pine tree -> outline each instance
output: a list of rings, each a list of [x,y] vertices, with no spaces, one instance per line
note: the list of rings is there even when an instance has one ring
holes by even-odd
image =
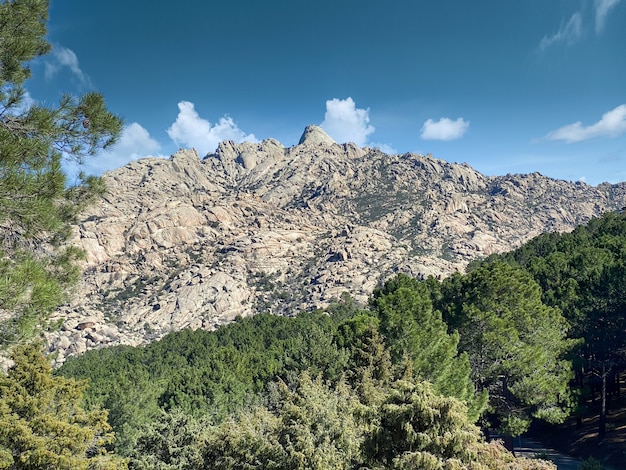
[[[484,265],[464,276],[454,276],[443,284],[441,306],[450,327],[460,333],[460,349],[468,353],[472,370],[472,377],[478,390],[488,390],[490,407],[498,422],[500,430],[507,435],[515,436],[525,431],[534,416],[553,423],[562,422],[569,412],[569,391],[568,384],[573,375],[570,362],[564,358],[576,342],[566,339],[568,326],[558,309],[546,306],[541,300],[541,289],[528,273],[522,269],[502,262],[495,262]]]
[[[475,421],[483,411],[486,400],[486,393],[475,395],[475,389],[470,376],[470,366],[467,354],[458,352],[459,335],[455,332],[448,334],[448,328],[439,311],[434,310],[426,284],[404,275],[400,275],[386,283],[383,288],[375,292],[372,303],[380,321],[380,329],[391,352],[392,360],[398,364],[405,356],[411,363],[413,373],[416,379],[430,381],[438,392],[446,396],[453,396],[469,405],[471,418]]]
[[[605,434],[605,419],[610,397],[607,393],[611,380],[617,380],[626,363],[626,295],[626,213],[620,211],[607,213],[570,233],[542,234],[516,250],[493,258],[503,258],[509,262],[518,264],[529,271],[542,288],[544,304],[559,308],[571,326],[569,333],[570,338],[582,339],[580,346],[571,352],[572,361],[577,370],[577,386],[579,390],[579,413],[586,409],[589,390],[594,394],[593,388],[584,387],[586,380],[601,382],[601,401],[599,425],[599,437]]]
[[[144,427],[134,448],[129,463],[130,468],[136,470],[194,470],[202,468],[203,462],[202,454],[209,424],[206,419],[197,419],[178,409],[168,413],[162,413],[158,420]]]
[[[64,158],[79,162],[114,143],[121,132],[122,121],[107,110],[100,94],[92,92],[80,97],[64,95],[56,107],[47,107],[40,104],[29,105],[25,103],[25,82],[30,76],[29,61],[47,53],[51,47],[45,39],[49,2],[45,0],[2,0],[0,4],[0,348],[28,337],[33,331],[64,298],[67,290],[79,277],[75,262],[82,254],[79,249],[61,246],[68,238],[78,213],[104,191],[103,182],[98,178],[81,175],[75,185],[69,186],[61,164]]]
[[[203,468],[212,469],[283,470],[304,469],[329,470],[370,469],[375,470],[392,469],[549,470],[556,468],[551,464],[541,460],[517,459],[499,444],[484,442],[478,428],[468,421],[466,406],[454,398],[437,395],[430,384],[402,380],[395,382],[382,390],[379,399],[366,403],[359,401],[359,394],[342,382],[333,388],[319,379],[312,379],[306,372],[300,375],[296,390],[290,390],[282,384],[276,401],[272,407],[258,407],[222,424],[209,432],[203,452],[205,457]]]
[[[36,469],[53,468],[58,470],[101,469],[117,469],[126,468],[126,462],[107,454],[104,446],[112,442],[113,436],[107,423],[107,411],[85,411],[81,406],[82,395],[87,382],[78,382],[73,379],[52,376],[52,367],[42,355],[41,348],[35,343],[14,348],[12,358],[15,363],[9,370],[7,376],[0,375],[0,469]]]
[[[205,450],[205,468],[236,469],[317,469],[321,470],[359,468],[357,464],[361,458],[361,445],[366,428],[362,414],[367,412],[354,393],[345,383],[341,382],[333,389],[323,382],[320,377],[313,380],[307,371],[299,376],[295,390],[291,390],[283,383],[278,383],[276,397],[270,408],[258,407],[249,412],[242,413],[239,418],[226,421],[210,434]]]

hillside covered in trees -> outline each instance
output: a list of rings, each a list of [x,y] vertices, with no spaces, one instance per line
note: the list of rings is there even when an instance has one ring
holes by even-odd
[[[212,468],[264,468],[276,461],[279,468],[430,468],[451,459],[478,462],[487,448],[474,424],[514,437],[526,431],[533,421],[557,423],[580,412],[590,393],[614,394],[623,365],[624,269],[626,258],[626,215],[609,213],[570,233],[541,235],[515,251],[471,264],[467,274],[456,274],[441,281],[431,278],[422,281],[400,274],[376,289],[367,305],[358,305],[348,296],[324,311],[309,312],[290,318],[266,314],[240,319],[213,332],[187,330],[171,334],[143,348],[118,347],[92,351],[68,361],[57,374],[90,380],[84,403],[89,409],[106,408],[116,436],[115,451],[128,456],[134,468],[155,468],[156,462],[176,465],[188,458]],[[417,407],[416,400],[429,408],[432,421],[428,426],[412,412],[404,416],[402,409]],[[473,430],[464,445],[444,439],[468,425]],[[445,425],[442,411],[433,411],[439,406],[457,410]],[[434,466],[411,467],[411,462],[425,462],[431,458]],[[459,454],[460,449],[473,449],[471,456]],[[152,455],[150,448],[163,449]]]

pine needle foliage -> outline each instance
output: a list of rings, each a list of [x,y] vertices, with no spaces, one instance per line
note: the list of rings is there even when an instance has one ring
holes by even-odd
[[[41,347],[35,343],[14,348],[12,356],[14,364],[9,370],[7,376],[0,376],[0,469],[44,469],[53,468],[58,470],[103,469],[126,469],[126,462],[106,453],[105,445],[110,444],[113,438],[110,427],[107,423],[107,412],[102,410],[86,411],[81,406],[82,395],[87,383],[61,377],[53,377],[50,363],[42,356]]]
[[[104,193],[105,188],[101,179],[81,174],[71,186],[61,165],[66,158],[82,164],[84,159],[115,143],[121,131],[122,121],[107,110],[102,95],[91,91],[79,97],[64,94],[55,107],[28,101],[25,82],[31,75],[29,62],[51,51],[51,46],[45,39],[49,4],[48,0],[0,0],[0,349],[24,341],[44,322],[51,311],[65,299],[69,288],[77,281],[79,273],[75,263],[83,255],[80,250],[64,245],[71,234],[71,227],[81,210]]]

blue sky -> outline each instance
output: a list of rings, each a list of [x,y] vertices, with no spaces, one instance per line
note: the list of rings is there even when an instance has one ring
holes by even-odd
[[[592,183],[626,181],[626,1],[622,0],[358,0],[253,0],[209,1],[109,0],[105,1],[51,0],[48,40],[54,45],[52,53],[32,64],[33,78],[26,83],[31,99],[53,104],[63,92],[80,93],[94,89],[103,93],[110,109],[126,120],[124,133],[118,147],[90,162],[87,170],[98,173],[143,156],[168,156],[181,147],[196,147],[202,155],[213,151],[222,139],[259,141],[273,136],[287,146],[296,144],[306,124],[320,124],[338,142],[350,141],[396,153],[417,152],[458,163],[465,162],[486,175],[539,172],[550,177]]]

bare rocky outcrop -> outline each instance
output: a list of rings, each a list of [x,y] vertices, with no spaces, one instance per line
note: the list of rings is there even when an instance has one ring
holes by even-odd
[[[514,248],[545,231],[568,231],[605,211],[626,207],[626,184],[592,186],[547,178],[539,174],[486,177],[465,164],[455,164],[416,154],[388,155],[378,150],[336,143],[317,126],[308,126],[298,145],[287,148],[272,138],[259,143],[221,142],[215,153],[201,159],[194,150],[181,150],[168,159],[146,158],[105,174],[108,196],[84,214],[72,241],[87,251],[83,277],[73,301],[55,314],[63,323],[62,329],[47,336],[58,365],[69,355],[114,344],[141,344],[183,328],[215,328],[236,318],[264,311],[287,315],[326,305],[346,291],[363,302],[380,281],[400,271],[416,276],[442,276],[465,267],[469,260]]]
[[[336,143],[321,127],[314,125],[308,125],[305,129],[299,141],[299,145],[307,144],[310,145],[332,145]]]

